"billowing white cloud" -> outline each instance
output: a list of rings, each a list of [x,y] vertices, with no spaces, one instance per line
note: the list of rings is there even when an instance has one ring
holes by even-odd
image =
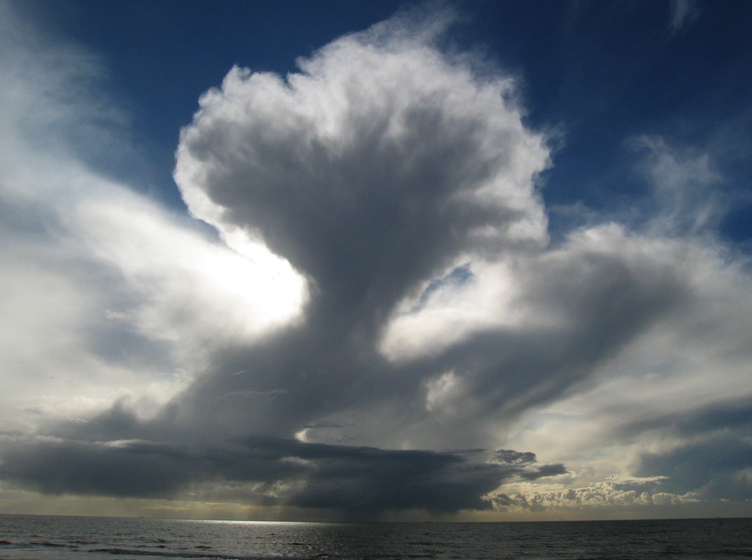
[[[418,295],[406,298],[397,306],[380,342],[381,352],[391,360],[401,361],[438,353],[450,346],[462,342],[480,331],[505,327],[512,328],[534,323],[539,325],[552,321],[552,317],[538,314],[524,303],[517,280],[516,259],[510,257],[500,262],[491,262],[476,259],[471,263],[455,268],[445,276],[425,283]]]
[[[93,171],[85,161],[98,158],[103,145],[126,153],[134,151],[123,141],[126,116],[109,103],[101,87],[104,71],[99,59],[74,45],[51,42],[15,14],[12,4],[0,4],[3,55],[0,70],[2,76],[0,138],[3,175],[0,179],[2,287],[0,338],[4,384],[0,430],[29,430],[53,417],[79,418],[107,408],[117,399],[128,398],[135,406],[151,413],[202,370],[201,356],[204,349],[253,339],[293,319],[305,300],[303,281],[285,263],[262,248],[246,243],[243,255],[212,239],[187,220],[171,214],[146,197]]]
[[[521,492],[497,494],[493,499],[494,506],[501,511],[522,511],[527,510],[540,512],[546,510],[583,512],[592,516],[603,515],[604,512],[638,510],[645,514],[646,509],[657,506],[678,506],[698,502],[697,498],[691,495],[677,495],[659,491],[661,479],[618,479],[616,480],[593,483],[583,487],[568,488],[559,490],[541,490],[531,484],[527,485],[526,491]]]
[[[87,246],[96,258],[115,267],[122,275],[127,289],[132,291],[132,301],[123,309],[112,310],[111,316],[131,323],[150,339],[170,341],[183,356],[182,361],[197,367],[201,349],[234,342],[247,342],[293,320],[298,315],[305,300],[304,282],[285,261],[272,255],[260,245],[247,244],[247,255],[242,255],[206,240],[204,236],[172,220],[152,204],[126,191],[119,191],[109,199],[84,201],[78,205],[74,219]]]
[[[546,243],[546,220],[536,189],[535,176],[549,164],[544,136],[526,130],[515,102],[514,81],[501,75],[479,76],[468,59],[450,59],[435,48],[436,35],[447,24],[441,15],[415,33],[406,30],[407,23],[398,19],[337,40],[301,62],[301,72],[283,77],[234,68],[219,88],[203,95],[194,123],[182,132],[175,177],[192,214],[217,228],[225,238],[239,229],[259,238],[314,280],[324,296],[359,298],[368,290],[375,305],[392,306],[393,299],[470,253],[497,252],[513,245],[541,245]]]
[[[710,189],[705,197],[697,192],[722,181],[706,154],[696,153],[691,157],[680,157],[660,139],[652,139],[650,157],[642,162],[657,192],[650,211],[643,218],[641,232],[615,228],[591,228],[581,234],[579,244],[562,246],[566,260],[574,258],[574,246],[617,255],[622,262],[642,263],[634,274],[643,283],[663,279],[670,288],[659,300],[669,305],[647,323],[628,341],[591,369],[591,383],[547,405],[526,411],[510,434],[509,446],[539,450],[544,460],[564,462],[570,470],[579,501],[610,474],[666,477],[654,493],[614,494],[609,484],[607,494],[655,505],[670,500],[679,503],[695,502],[710,495],[729,497],[731,487],[739,500],[746,492],[747,450],[748,405],[752,392],[747,367],[752,358],[749,319],[752,308],[752,289],[748,259],[720,240],[711,226],[718,223],[724,206]],[[705,467],[708,445],[731,432],[740,438],[727,444],[740,460]],[[566,488],[536,498],[537,503],[552,508],[569,500]],[[683,468],[699,474],[692,478],[679,476]],[[685,463],[673,472],[679,458]],[[707,484],[713,486],[713,492],[703,490]]]

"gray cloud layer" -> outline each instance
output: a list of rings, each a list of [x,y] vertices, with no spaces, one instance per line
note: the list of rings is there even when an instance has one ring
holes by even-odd
[[[71,441],[46,441],[30,445],[20,444],[6,448],[0,476],[21,482],[47,494],[69,493],[140,497],[171,497],[192,484],[224,480],[248,484],[242,498],[259,504],[334,509],[347,513],[347,519],[364,518],[382,511],[406,509],[424,509],[441,513],[470,509],[490,509],[491,501],[485,496],[506,480],[516,477],[532,480],[565,472],[562,465],[535,466],[535,456],[526,452],[521,460],[511,457],[515,452],[505,451],[492,461],[484,461],[481,452],[390,451],[373,448],[304,443],[272,438],[247,437],[242,440],[204,446],[133,441],[90,443]]]

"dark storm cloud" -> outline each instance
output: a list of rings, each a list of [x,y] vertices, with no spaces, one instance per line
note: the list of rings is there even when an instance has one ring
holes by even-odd
[[[420,509],[448,513],[466,509],[488,509],[492,504],[486,496],[506,480],[517,477],[529,480],[566,473],[562,465],[534,465],[528,454],[508,451],[498,454],[495,461],[485,462],[480,451],[463,452],[400,451],[306,443],[274,438],[247,437],[242,440],[205,446],[134,441],[115,441],[109,443],[43,440],[5,446],[0,478],[50,494],[80,494],[139,497],[174,497],[191,484],[210,482],[251,483],[251,490],[243,497],[254,496],[256,501],[265,505],[286,505],[310,508],[337,509],[364,519],[387,510]]]
[[[623,423],[614,431],[620,437],[625,437],[629,438],[641,433],[647,433],[664,430],[679,438],[691,438],[695,436],[710,437],[717,432],[725,429],[740,433],[749,432],[752,427],[752,404],[745,400],[733,400],[719,404],[715,403],[697,407],[695,410],[678,412],[674,411],[665,411],[647,419],[639,419]]]
[[[466,261],[472,257],[495,258],[505,252],[539,248],[546,242],[545,219],[536,188],[537,175],[549,164],[544,136],[524,127],[512,79],[465,55],[448,56],[437,46],[453,17],[449,12],[416,11],[333,42],[300,63],[301,72],[285,77],[233,68],[220,88],[204,95],[193,124],[182,131],[175,176],[191,212],[212,225],[229,240],[239,232],[264,241],[268,247],[291,262],[308,280],[309,298],[303,321],[252,346],[224,348],[214,358],[208,373],[163,413],[164,421],[219,427],[236,435],[250,430],[288,438],[315,422],[335,421],[324,416],[390,401],[407,423],[424,413],[418,400],[427,376],[439,373],[429,363],[400,368],[385,358],[377,347],[396,306],[406,296],[419,295],[427,281],[426,297],[440,287],[459,287],[473,278]],[[240,392],[250,395],[274,392],[275,399],[250,398],[246,404],[228,402],[227,396]]]
[[[504,463],[519,465],[526,465],[537,461],[536,456],[533,452],[520,452],[512,450],[503,450],[498,450],[495,456],[495,460]]]
[[[752,482],[749,475],[752,464],[752,445],[742,438],[726,434],[713,434],[703,439],[661,452],[645,453],[640,456],[636,472],[640,476],[666,476],[665,481],[661,485],[662,490],[680,495],[690,493],[704,499],[745,500],[752,498]]]
[[[572,241],[563,250],[546,253],[546,221],[537,189],[537,176],[549,164],[544,135],[524,127],[513,80],[467,56],[448,56],[437,45],[452,16],[443,12],[419,23],[405,16],[337,40],[300,63],[301,72],[285,78],[233,68],[220,88],[206,93],[192,125],[182,132],[175,176],[190,210],[229,238],[242,230],[249,238],[259,238],[308,277],[310,294],[302,322],[251,347],[222,348],[205,376],[164,412],[165,421],[210,426],[238,435],[249,429],[287,438],[320,420],[342,422],[341,415],[390,406],[381,435],[372,433],[365,438],[399,448],[402,428],[414,429],[411,439],[421,445],[486,444],[476,426],[482,417],[513,417],[533,405],[547,402],[590,375],[594,366],[613,355],[683,297],[682,281],[674,271],[646,255],[623,256],[619,248],[599,245],[619,242],[620,232]],[[399,360],[383,353],[383,337],[390,332],[400,301],[413,297],[412,314],[425,313],[430,299],[477,284],[474,267],[477,262],[511,263],[520,306],[535,308],[531,313],[558,318],[553,323],[475,329],[458,344],[428,347],[418,359]],[[422,395],[432,378],[452,370],[458,388],[474,401],[473,406],[457,406],[454,418],[442,418],[441,436]],[[259,398],[233,405],[226,397],[237,392],[277,392],[273,400]]]

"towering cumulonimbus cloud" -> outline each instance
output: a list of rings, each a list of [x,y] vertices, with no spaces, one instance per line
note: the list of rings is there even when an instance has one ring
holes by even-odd
[[[239,435],[248,432],[331,441],[349,437],[360,443],[404,447],[484,446],[504,443],[500,427],[532,406],[547,402],[589,377],[595,365],[613,355],[683,295],[676,269],[647,256],[614,225],[573,237],[559,248],[548,248],[546,215],[537,188],[537,178],[550,162],[544,135],[525,127],[512,78],[466,55],[449,55],[438,46],[450,19],[443,13],[424,20],[399,17],[331,43],[300,64],[301,72],[282,77],[233,68],[220,88],[205,93],[193,123],[181,133],[175,177],[191,213],[214,226],[231,246],[263,243],[307,278],[309,299],[301,322],[256,344],[225,349],[214,360],[211,371],[165,411],[164,418]]]
[[[525,126],[514,79],[471,55],[451,53],[439,46],[452,14],[411,13],[339,39],[298,63],[301,71],[284,77],[234,68],[221,86],[204,94],[193,124],[182,131],[174,177],[192,214],[215,227],[230,245],[259,242],[287,261],[307,280],[308,298],[301,322],[256,344],[224,350],[213,363],[213,370],[167,408],[161,419],[193,426],[218,426],[226,434],[259,433],[314,442],[353,443],[399,448],[495,447],[504,444],[508,426],[526,413],[588,388],[604,370],[631,359],[639,345],[676,331],[676,316],[683,314],[702,322],[696,301],[702,298],[708,266],[733,285],[736,272],[718,267],[699,228],[686,229],[705,214],[682,190],[720,180],[705,159],[676,160],[674,167],[658,169],[668,149],[661,139],[639,141],[656,160],[647,158],[658,204],[636,229],[606,221],[571,232],[553,246],[549,245],[546,214],[538,189],[538,178],[550,163],[546,135]],[[679,195],[685,203],[680,216],[672,203]],[[676,196],[663,200],[664,182]],[[693,165],[708,171],[702,174],[687,173]],[[560,464],[550,474],[563,474]]]
[[[546,219],[535,181],[550,161],[545,136],[524,126],[513,79],[466,55],[449,56],[437,46],[451,19],[447,12],[419,20],[414,13],[344,37],[299,62],[301,71],[285,77],[233,68],[220,88],[204,94],[192,125],[182,131],[174,177],[192,214],[216,227],[229,244],[238,247],[259,241],[292,264],[308,281],[309,298],[304,325],[271,340],[265,346],[223,353],[220,370],[214,373],[195,395],[218,394],[257,412],[243,413],[254,428],[287,436],[321,422],[321,416],[356,405],[358,400],[399,399],[400,416],[410,416],[428,375],[442,373],[421,365],[405,369],[395,364],[384,347],[400,303],[446,286],[470,262],[495,262],[503,255],[541,250],[547,243]],[[237,427],[235,415],[226,423]]]
[[[120,271],[123,292],[141,302],[132,309],[125,298],[109,315],[133,323],[149,349],[157,342],[190,376],[172,396],[147,410],[122,397],[103,412],[46,423],[38,433],[0,440],[0,478],[47,493],[171,498],[198,495],[254,504],[335,510],[366,518],[388,511],[418,509],[450,514],[461,510],[588,507],[596,503],[651,504],[690,501],[701,495],[726,497],[745,482],[750,463],[748,437],[727,418],[720,427],[708,421],[748,396],[750,281],[742,265],[724,257],[724,245],[712,235],[724,207],[706,192],[724,179],[709,156],[648,135],[632,141],[644,162],[639,171],[656,192],[625,224],[612,216],[590,220],[550,241],[539,179],[551,162],[546,133],[526,126],[515,80],[488,62],[444,43],[454,15],[413,9],[362,32],[344,36],[299,62],[300,71],[283,76],[233,67],[220,87],[203,94],[194,121],[181,132],[174,178],[192,215],[214,227],[230,250],[179,227],[133,194],[116,189],[70,204],[88,259]],[[741,427],[748,427],[749,410],[738,403]],[[724,429],[733,430],[717,446],[707,443]],[[720,459],[698,460],[711,449]]]
[[[174,298],[155,299],[145,320],[156,335],[172,334],[183,358],[194,359],[195,381],[154,415],[146,417],[122,400],[86,422],[61,422],[49,430],[53,438],[6,445],[0,476],[44,492],[169,498],[198,485],[220,494],[239,484],[248,503],[337,510],[367,518],[386,510],[423,509],[444,513],[492,507],[487,495],[507,479],[534,479],[566,473],[563,464],[537,464],[532,453],[495,455],[482,451],[445,451],[499,441],[461,424],[473,410],[436,422],[459,388],[478,389],[464,382],[471,347],[441,359],[408,359],[390,345],[390,334],[411,299],[417,314],[449,292],[474,285],[484,266],[493,269],[503,257],[540,252],[547,244],[546,220],[535,180],[550,161],[544,135],[524,127],[513,80],[465,55],[450,56],[437,46],[452,16],[445,13],[400,16],[363,32],[339,39],[300,63],[301,72],[284,77],[232,68],[221,88],[204,94],[193,123],[180,134],[175,179],[192,214],[213,226],[231,249],[280,276],[281,281],[249,284],[247,297],[258,304],[236,308],[228,315],[193,322],[218,325],[222,338],[181,326],[169,317],[182,313]],[[96,235],[99,258],[118,263],[132,244],[108,231],[102,219],[118,225],[122,212],[85,203],[80,212]],[[166,278],[145,255],[123,261],[123,272],[146,297]],[[251,316],[245,326],[241,314],[265,311],[263,300],[286,301],[292,302],[271,320]],[[212,275],[220,285],[223,273],[235,291],[235,266],[222,266]],[[303,296],[297,278],[279,259],[285,259],[306,282]],[[199,317],[201,302],[193,302],[182,314]]]
[[[445,56],[434,46],[443,25],[439,15],[430,29],[397,19],[335,41],[300,63],[301,72],[283,77],[233,68],[220,88],[203,95],[194,123],[182,132],[174,177],[192,214],[216,227],[228,239],[238,232],[259,239],[309,277],[318,302],[342,315],[348,307],[358,323],[378,326],[397,299],[468,255],[495,253],[523,244],[541,246],[546,241],[546,220],[535,186],[535,177],[549,162],[543,135],[527,130],[515,102],[514,80],[495,72],[480,76],[469,60]]]

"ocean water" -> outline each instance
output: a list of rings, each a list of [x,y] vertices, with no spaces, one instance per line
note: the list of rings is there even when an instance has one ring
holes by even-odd
[[[333,524],[205,521],[111,518],[0,515],[0,559],[70,560],[75,559],[100,560],[165,558],[180,559],[319,559],[342,560],[435,559],[439,560],[524,559],[592,560],[601,559],[719,559],[752,558],[752,519],[510,523],[455,523]]]

